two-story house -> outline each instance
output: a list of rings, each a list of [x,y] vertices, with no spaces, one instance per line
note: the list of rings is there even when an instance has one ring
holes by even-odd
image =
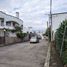
[[[3,34],[4,29],[9,29],[10,30],[15,29],[15,26],[19,25],[20,27],[23,26],[23,22],[20,18],[19,20],[19,14],[20,13],[16,12],[16,17],[14,16],[9,15],[1,11],[0,12],[0,37],[5,35],[4,34],[4,32]],[[10,35],[12,34],[10,32],[9,36],[16,36],[14,34]]]

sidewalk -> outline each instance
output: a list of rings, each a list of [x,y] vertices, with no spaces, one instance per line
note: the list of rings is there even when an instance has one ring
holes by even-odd
[[[58,55],[54,46],[55,45],[51,45],[51,49],[50,56],[50,63],[49,67],[63,67],[63,65]]]
[[[50,59],[50,44],[48,42],[48,49],[46,59],[44,65],[44,67],[49,67]]]

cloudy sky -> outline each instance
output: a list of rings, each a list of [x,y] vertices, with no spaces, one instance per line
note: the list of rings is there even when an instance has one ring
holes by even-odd
[[[0,0],[0,11],[2,11],[7,13],[11,15],[14,15],[15,17],[15,12],[19,12],[20,14],[20,18],[23,19],[24,23],[24,26],[31,27],[29,26],[33,27],[33,29],[43,30],[47,27],[46,23],[48,20],[48,16],[45,14],[49,14],[49,10],[50,0]],[[60,12],[66,12],[67,10],[67,0],[53,0],[52,5],[53,3],[52,7],[52,11],[53,13]]]

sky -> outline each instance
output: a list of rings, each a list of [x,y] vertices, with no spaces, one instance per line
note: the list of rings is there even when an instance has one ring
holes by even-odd
[[[23,21],[24,27],[32,27],[34,31],[35,30],[41,30],[41,31],[46,29],[47,27],[48,15],[46,14],[49,14],[50,8],[50,0],[0,0],[0,11],[2,11],[8,14],[15,16],[15,12],[19,12],[20,17]],[[67,0],[52,0],[52,13],[63,12],[67,12]]]

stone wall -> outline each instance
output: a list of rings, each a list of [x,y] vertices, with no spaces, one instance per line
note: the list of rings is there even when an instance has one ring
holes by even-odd
[[[22,40],[16,37],[5,37],[5,40],[4,37],[0,37],[0,46],[4,45],[8,45],[16,43],[22,42]]]
[[[29,41],[29,35],[26,36],[26,38],[25,36],[23,40],[19,38],[15,37],[5,37],[5,40],[4,37],[0,37],[0,46],[3,45],[8,45],[12,44],[17,43],[28,41]]]
[[[16,37],[7,37],[5,38],[5,42],[6,46],[8,44],[18,43],[23,41],[22,40]]]

